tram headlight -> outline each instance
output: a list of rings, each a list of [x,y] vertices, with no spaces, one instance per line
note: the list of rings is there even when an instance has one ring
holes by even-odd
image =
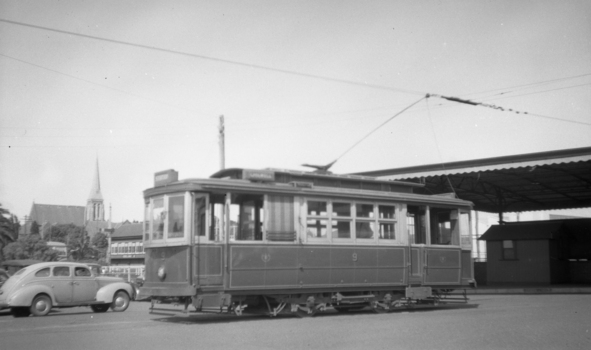
[[[157,274],[160,280],[164,280],[166,276],[166,271],[164,266],[160,266]]]

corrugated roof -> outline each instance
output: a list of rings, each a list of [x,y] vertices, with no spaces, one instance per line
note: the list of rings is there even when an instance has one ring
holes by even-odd
[[[488,212],[518,212],[538,210],[581,208],[591,207],[591,147],[517,155],[421,166],[381,170],[361,173],[361,175],[374,176],[384,179],[412,181],[426,184],[425,188],[416,192],[432,194],[454,192],[459,198],[473,202],[476,210]]]
[[[125,237],[127,238],[132,237],[137,238],[137,237],[141,238],[143,233],[143,223],[141,222],[138,223],[125,224],[114,230],[113,234],[110,236],[113,238],[121,238]]]
[[[537,222],[524,222],[499,225],[492,225],[478,240],[530,240],[553,239],[558,238],[558,234],[563,230],[563,222],[554,222],[541,221]]]

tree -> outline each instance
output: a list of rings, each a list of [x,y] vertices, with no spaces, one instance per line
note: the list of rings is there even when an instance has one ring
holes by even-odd
[[[35,234],[39,235],[40,230],[39,228],[39,224],[35,221],[33,221],[31,225],[30,232],[30,234]]]
[[[76,230],[68,234],[67,243],[70,258],[76,261],[87,260],[97,260],[98,252],[93,248],[87,233],[85,230]]]
[[[0,262],[3,258],[2,252],[4,247],[15,241],[17,239],[20,226],[18,219],[15,215],[10,214],[10,212],[2,207],[0,203]]]
[[[86,234],[84,227],[75,225],[70,223],[71,224],[60,224],[51,226],[49,232],[46,236],[49,241],[55,241],[64,243],[68,244],[68,238],[71,234],[74,236],[80,236],[76,234]]]
[[[91,242],[91,246],[95,251],[96,260],[100,262],[105,262],[108,248],[108,237],[105,233],[99,232],[92,237]]]
[[[29,235],[26,237],[20,238],[16,241],[9,244],[3,249],[4,256],[6,260],[17,259],[31,259],[45,261],[56,261],[58,258],[58,252],[47,246],[47,242],[38,235]]]

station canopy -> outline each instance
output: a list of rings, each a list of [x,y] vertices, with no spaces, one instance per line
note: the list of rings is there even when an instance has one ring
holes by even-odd
[[[591,147],[579,148],[499,157],[465,161],[364,172],[355,175],[373,176],[384,179],[423,183],[425,187],[416,189],[414,193],[434,194],[455,193],[456,197],[473,202],[477,211],[496,213],[582,208],[591,208]]]

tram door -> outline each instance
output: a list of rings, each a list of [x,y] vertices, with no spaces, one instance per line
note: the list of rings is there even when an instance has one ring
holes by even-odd
[[[193,193],[193,232],[194,236],[193,245],[193,262],[194,280],[200,286],[213,286],[222,284],[222,275],[223,245],[219,235],[222,214],[220,209],[220,205],[212,202],[207,194],[199,193]]]
[[[419,247],[413,246],[410,248],[411,254],[410,252],[409,283],[411,285],[422,285],[423,281],[424,261],[424,247]]]
[[[408,276],[410,285],[421,285],[424,280],[424,251],[427,240],[426,213],[426,206],[413,206],[409,205],[407,208],[407,218],[408,238],[410,243],[409,266],[409,271]]]

